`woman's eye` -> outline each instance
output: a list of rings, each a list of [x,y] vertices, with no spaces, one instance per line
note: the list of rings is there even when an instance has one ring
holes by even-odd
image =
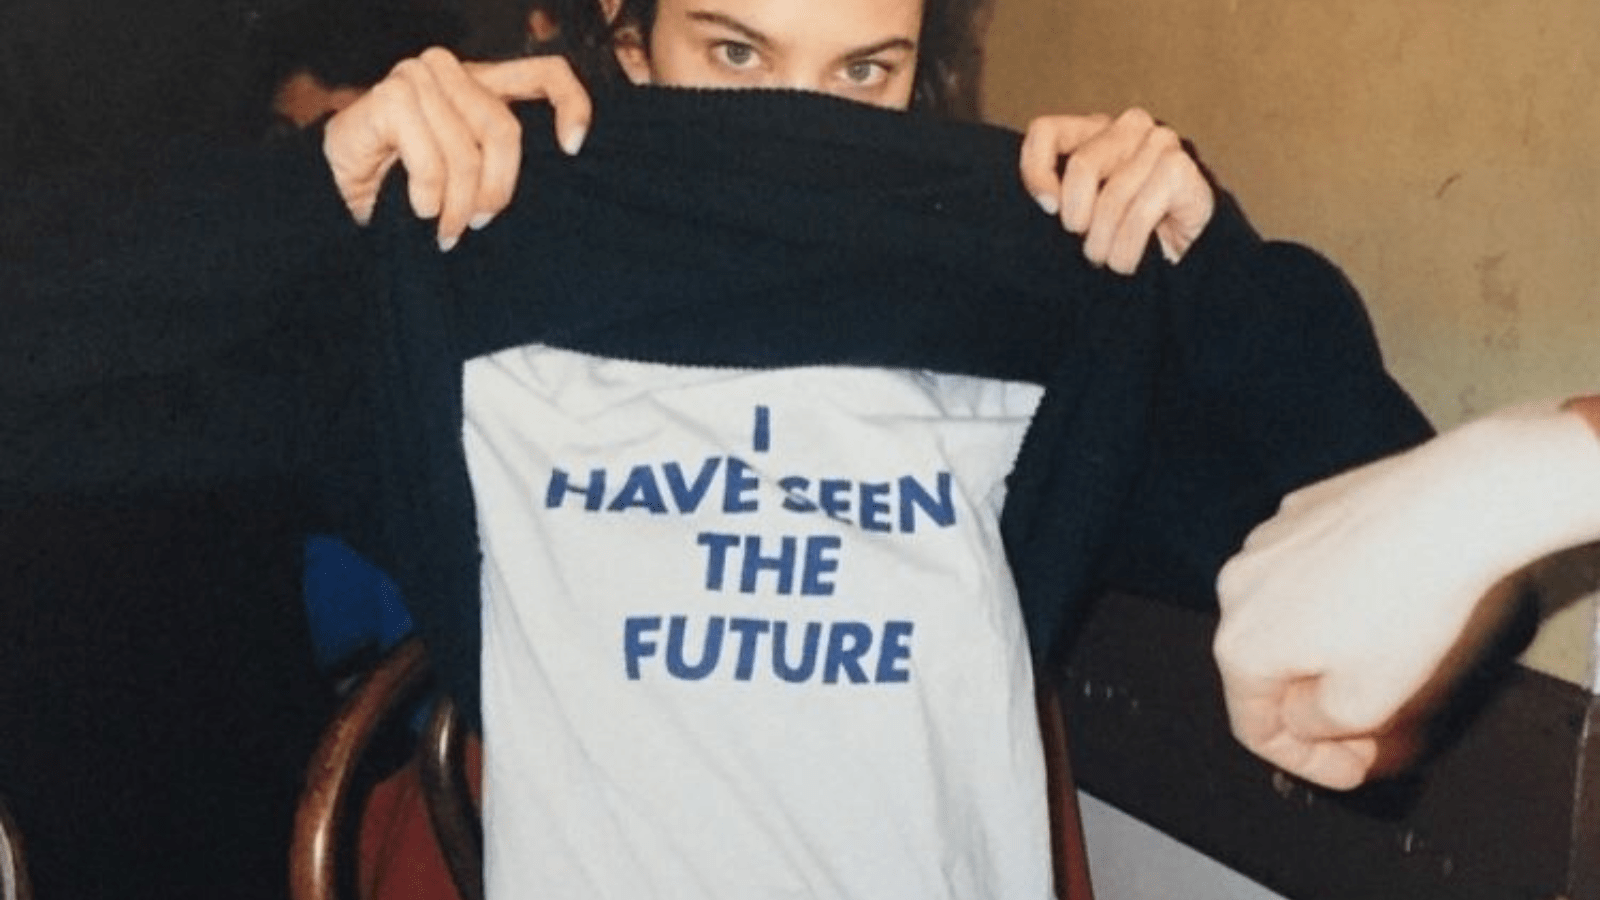
[[[741,69],[750,67],[756,60],[756,51],[751,45],[731,41],[718,44],[715,49],[721,61],[732,68]]]
[[[876,83],[886,77],[888,73],[887,67],[877,61],[859,60],[848,63],[843,71],[846,80],[856,86],[868,86]]]

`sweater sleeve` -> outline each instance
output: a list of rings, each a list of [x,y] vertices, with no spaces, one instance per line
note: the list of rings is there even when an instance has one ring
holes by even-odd
[[[4,192],[0,210],[0,496],[204,483],[222,478],[276,474],[303,464],[341,396],[338,343],[356,312],[361,278],[357,234],[312,143],[308,139],[271,147],[182,147],[150,162],[23,182]]]
[[[1253,526],[1271,514],[1286,492],[1355,465],[1418,443],[1433,433],[1422,413],[1386,370],[1364,304],[1344,275],[1319,254],[1296,244],[1261,240],[1229,196],[1222,195],[1212,224],[1184,262],[1167,270],[1169,298],[1161,373],[1155,391],[1151,439],[1142,476],[1122,514],[1107,574],[1114,585],[1210,607],[1216,573]]]

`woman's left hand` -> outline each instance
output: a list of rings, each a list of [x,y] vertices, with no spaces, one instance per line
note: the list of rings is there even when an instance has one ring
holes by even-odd
[[[1058,115],[1040,117],[1031,122],[1022,145],[1020,169],[1024,184],[1046,212],[1058,216],[1065,230],[1084,237],[1083,252],[1090,262],[1127,275],[1135,270],[1153,233],[1166,259],[1178,263],[1208,225],[1215,207],[1215,194],[1196,161],[1188,154],[1175,131],[1158,124],[1146,111],[1134,108],[1117,117]],[[1067,156],[1064,170],[1059,162]]]

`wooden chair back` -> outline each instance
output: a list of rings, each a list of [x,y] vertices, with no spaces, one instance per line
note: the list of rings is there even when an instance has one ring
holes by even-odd
[[[294,900],[337,900],[341,860],[340,839],[345,830],[357,763],[386,719],[410,708],[427,679],[428,667],[420,642],[413,638],[396,648],[375,669],[335,715],[313,757],[297,814],[291,853],[291,895]],[[429,821],[458,897],[462,900],[482,900],[482,839],[480,814],[467,786],[463,729],[449,700],[436,700],[417,747],[418,773]],[[1064,718],[1054,692],[1042,687],[1038,699],[1050,797],[1053,860],[1058,896],[1063,900],[1093,900],[1083,831],[1068,752]]]

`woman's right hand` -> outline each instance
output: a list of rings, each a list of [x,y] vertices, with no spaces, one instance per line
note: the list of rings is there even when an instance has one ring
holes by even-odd
[[[339,191],[355,220],[365,225],[370,219],[382,181],[395,162],[407,169],[410,204],[420,218],[438,218],[437,238],[442,251],[452,249],[468,227],[481,228],[505,207],[514,192],[521,155],[520,124],[507,105],[514,100],[546,99],[554,106],[557,141],[569,155],[579,152],[592,117],[591,100],[566,61],[556,56],[527,58],[495,63],[463,63],[448,51],[435,48],[402,62],[360,99],[329,119],[322,147]]]

